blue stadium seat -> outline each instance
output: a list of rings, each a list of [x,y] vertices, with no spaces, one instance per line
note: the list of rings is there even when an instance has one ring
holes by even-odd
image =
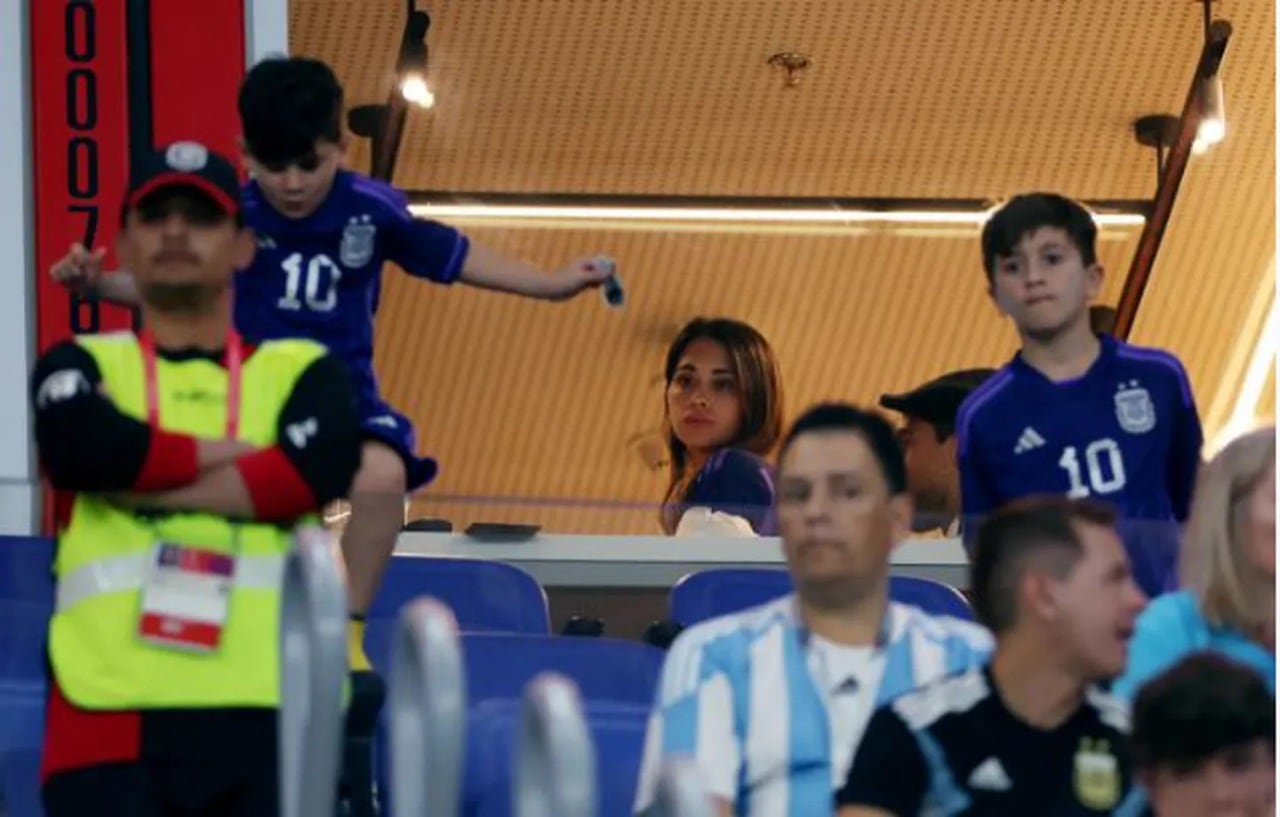
[[[462,817],[511,817],[515,754],[521,714],[521,700],[489,700],[471,709],[468,721],[468,745],[463,786]],[[589,700],[584,702],[584,713],[596,751],[596,771],[599,805],[595,814],[613,817],[630,814],[633,806],[649,708],[644,704]]]
[[[972,622],[974,618],[970,604],[962,593],[952,586],[936,581],[924,578],[911,576],[891,576],[890,581],[890,596],[894,601],[917,607],[932,615],[949,616]]]
[[[42,817],[39,795],[39,772],[44,730],[44,706],[47,689],[45,646],[49,619],[53,611],[54,587],[52,570],[53,542],[48,539],[20,537],[0,537],[0,804],[0,811],[11,817]]]
[[[691,626],[705,620],[760,605],[792,592],[793,587],[789,574],[783,570],[764,568],[712,568],[685,575],[672,588],[669,599],[669,616],[683,626]]]
[[[543,671],[554,671],[565,675],[577,685],[583,699],[623,701],[648,705],[652,703],[665,654],[656,648],[639,642],[608,638],[543,637],[476,633],[463,635],[462,642],[469,700],[474,703],[493,698],[518,698],[526,683]]]
[[[749,568],[713,568],[684,576],[672,589],[669,600],[670,617],[682,625],[689,626],[714,617],[739,611],[771,601],[792,591],[793,587],[790,577],[785,570]],[[911,576],[893,575],[890,579],[890,597],[897,602],[915,606],[933,615],[946,615],[968,620],[973,620],[971,608],[962,594],[953,587],[933,580]]]
[[[506,632],[548,634],[551,630],[549,610],[545,592],[533,577],[519,568],[503,562],[476,559],[397,556],[390,561],[379,590],[367,612],[368,620],[382,619],[394,621],[405,604],[422,595],[432,596],[450,606],[462,631]]]
[[[584,638],[464,632],[461,637],[469,700],[475,702],[492,698],[518,698],[525,684],[541,671],[555,671],[567,676],[577,684],[584,699],[618,700],[648,704],[652,702],[664,655],[660,649],[638,642],[607,638]],[[369,657],[376,669],[385,676],[390,666],[391,628],[367,631],[366,646]]]
[[[556,671],[576,683],[584,702],[602,701],[633,705],[647,712],[654,698],[665,652],[641,642],[607,638],[584,638],[485,633],[463,633],[461,639],[469,708],[474,708],[489,701],[519,699],[526,684],[542,671]],[[388,784],[386,754],[389,742],[384,710],[375,741],[375,776],[384,813],[394,815]],[[366,648],[374,667],[385,674],[390,666],[391,628],[367,631]]]

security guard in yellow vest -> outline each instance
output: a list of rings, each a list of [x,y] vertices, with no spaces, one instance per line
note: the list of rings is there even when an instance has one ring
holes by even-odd
[[[352,388],[341,363],[309,340],[256,343],[233,332],[231,315],[232,279],[252,259],[256,238],[241,225],[237,174],[230,162],[193,142],[173,144],[138,165],[123,210],[117,253],[134,274],[142,301],[144,332],[82,337],[49,350],[36,365],[32,387],[41,464],[60,497],[56,604],[48,644],[53,676],[47,718],[44,800],[49,817],[269,816],[278,812],[275,718],[279,692],[278,644],[279,586],[292,529],[347,492],[359,462],[360,433]]]

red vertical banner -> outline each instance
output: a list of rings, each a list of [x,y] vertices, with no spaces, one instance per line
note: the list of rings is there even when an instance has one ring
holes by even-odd
[[[237,138],[240,132],[237,108],[238,89],[246,68],[244,0],[203,0],[199,2],[178,2],[171,0],[153,0],[150,4],[151,82],[154,140],[159,145],[186,138],[200,141],[234,161],[238,161]]]
[[[128,115],[125,0],[41,0],[29,3],[32,98],[32,131],[36,276],[35,307],[37,354],[74,335],[116,330],[132,325],[131,311],[74,295],[50,279],[47,271],[76,241],[90,248],[108,247],[107,268],[115,267],[114,244],[120,203],[128,180]],[[54,517],[63,511],[46,491],[42,517],[44,532],[52,533]]]
[[[73,296],[50,279],[46,271],[77,241],[91,248],[108,247],[107,267],[115,265],[113,248],[119,209],[128,177],[128,116],[125,0],[42,0],[30,4],[34,173],[37,343],[39,353],[74,334],[110,331],[131,326],[131,311]]]
[[[32,0],[30,10],[34,172],[37,342],[39,353],[74,335],[126,329],[133,325],[133,311],[71,294],[49,278],[47,270],[77,242],[91,249],[107,247],[106,268],[119,266],[113,251],[120,209],[128,181],[130,153],[181,139],[196,139],[233,158],[237,156],[237,90],[245,71],[244,0],[204,0],[198,3],[166,0]],[[46,532],[51,529],[55,510],[46,500],[44,518]]]

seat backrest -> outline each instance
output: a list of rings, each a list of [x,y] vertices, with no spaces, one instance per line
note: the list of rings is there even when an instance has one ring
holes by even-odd
[[[736,612],[768,602],[792,592],[793,586],[790,576],[785,570],[758,568],[712,568],[683,576],[673,587],[669,597],[669,616],[676,622],[687,627],[708,619]]]
[[[974,617],[970,604],[961,592],[951,586],[934,580],[913,576],[891,576],[890,581],[890,598],[900,603],[917,607],[930,615],[955,617],[963,620],[972,621]]]
[[[578,687],[585,706],[589,709],[598,702],[608,702],[647,713],[654,699],[665,653],[657,648],[639,642],[605,638],[465,633],[461,637],[469,710],[485,706],[494,701],[511,701],[520,699],[526,684],[542,671],[555,671],[571,679]],[[366,648],[375,667],[384,667],[390,651],[390,627],[376,629],[371,626],[367,631]],[[387,749],[385,719],[378,740],[380,754]],[[378,761],[380,785],[385,787],[386,762],[384,757]],[[468,731],[468,745],[476,744],[475,731]],[[623,811],[600,814],[629,814],[629,801]],[[514,751],[514,747],[503,745],[501,751]],[[387,791],[382,794],[384,808],[388,800]]]
[[[25,537],[0,537],[0,755],[7,749],[39,749],[42,743],[43,725],[43,706],[47,681],[45,650],[48,628],[54,605],[54,586],[52,569],[53,543],[48,539]]]
[[[793,585],[788,573],[784,570],[747,568],[712,568],[682,577],[672,589],[669,600],[671,618],[686,627],[711,618],[736,612],[774,600],[792,591]],[[973,613],[967,600],[957,589],[940,582],[915,576],[893,575],[890,579],[889,595],[892,600],[919,608],[932,615],[946,615],[973,621]]]
[[[550,670],[563,674],[576,684],[584,700],[607,700],[631,702],[648,705],[653,701],[665,653],[657,648],[639,642],[608,638],[587,638],[466,633],[461,636],[469,699],[473,705],[490,698],[519,698],[525,685],[539,673]]]
[[[0,599],[31,603],[52,605],[54,596],[54,576],[53,572],[54,544],[53,539],[37,537],[0,536]]]
[[[470,711],[468,721],[468,746],[464,777],[461,815],[465,817],[512,817],[514,768],[521,715],[521,700],[492,699],[475,705]],[[649,708],[647,704],[597,700],[583,702],[584,713],[595,749],[599,803],[596,813],[602,817],[612,817],[631,814],[642,755]]]
[[[54,544],[49,538],[0,537],[0,804],[0,811],[16,817],[40,817],[43,813],[40,802],[40,762],[44,738],[44,714],[48,680],[45,645],[54,603],[54,584],[52,568]]]
[[[531,575],[515,566],[502,562],[477,559],[394,556],[389,564],[380,587],[367,613],[367,618],[395,618],[406,603],[422,595],[429,595],[442,601],[452,609],[461,630],[547,634],[552,630],[546,593]]]

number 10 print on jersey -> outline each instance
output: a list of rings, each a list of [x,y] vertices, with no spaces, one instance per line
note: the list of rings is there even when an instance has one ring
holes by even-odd
[[[1078,498],[1116,493],[1124,489],[1126,482],[1123,454],[1117,442],[1109,437],[1094,441],[1083,449],[1084,468],[1081,467],[1081,458],[1075,446],[1066,446],[1058,463],[1068,474],[1069,485],[1068,496]],[[1083,477],[1087,473],[1087,482]]]
[[[304,308],[317,312],[331,312],[336,307],[338,299],[337,287],[342,277],[342,268],[325,254],[318,254],[305,261],[302,253],[293,253],[284,259],[281,264],[286,274],[283,294],[277,302],[279,308],[294,311]]]

